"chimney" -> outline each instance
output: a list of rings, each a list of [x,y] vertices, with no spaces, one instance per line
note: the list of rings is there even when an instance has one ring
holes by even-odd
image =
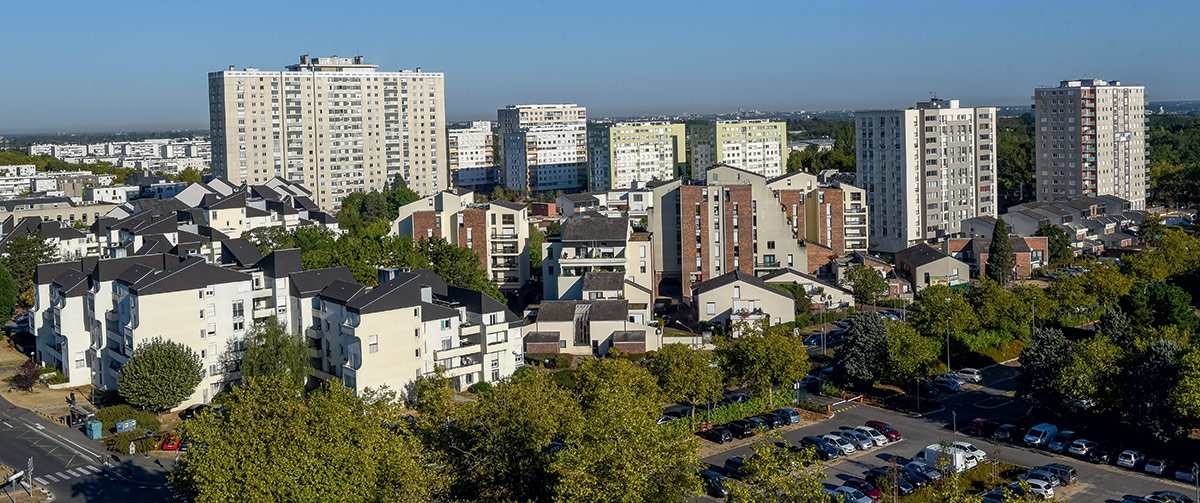
[[[415,70],[416,73],[420,73],[422,71],[421,67],[417,66]]]
[[[425,303],[432,303],[432,291],[431,287],[426,285],[421,285],[421,301]]]
[[[300,64],[305,65],[309,64],[309,55],[305,54],[300,56]]]
[[[235,70],[235,66],[233,65],[229,65],[228,69],[229,71],[233,71]]]
[[[355,56],[353,60],[354,64],[364,64],[364,57],[362,56]]]

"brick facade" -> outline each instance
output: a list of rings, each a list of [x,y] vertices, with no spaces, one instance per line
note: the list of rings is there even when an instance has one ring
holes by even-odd
[[[470,249],[480,258],[482,268],[488,268],[488,262],[487,212],[483,209],[476,208],[472,209],[465,209],[459,212],[461,222],[458,227],[458,241],[461,245]]]
[[[693,284],[711,278],[711,273],[707,259],[708,250],[710,209],[704,196],[706,186],[684,185],[680,187],[680,204],[681,248],[680,252],[681,262],[681,284],[684,295],[690,295]],[[692,280],[693,274],[698,274],[697,282]],[[696,268],[699,257],[700,268]]]
[[[545,343],[525,342],[525,354],[555,354],[559,353],[559,344],[555,343]]]
[[[832,188],[820,188],[816,190],[821,195],[816,202],[818,210],[817,226],[818,230],[817,242],[832,249],[836,256],[840,256],[845,253],[844,238],[844,210],[843,200],[844,194],[840,189]]]
[[[819,270],[833,259],[839,255],[831,248],[820,244],[805,240],[804,244],[806,248],[807,260],[807,268],[806,273],[816,275]]]
[[[725,191],[728,195],[728,202],[722,194],[722,212],[724,216],[724,247],[720,275],[737,269],[748,274],[754,275],[755,258],[754,249],[754,216],[752,210],[754,203],[752,189],[749,185],[725,186]],[[735,230],[737,235],[735,240]]]
[[[792,232],[796,235],[798,239],[802,240],[806,231],[806,213],[804,197],[804,191],[796,189],[782,189],[778,191],[780,202],[784,209],[785,213],[792,225]]]
[[[427,238],[431,236],[441,236],[440,228],[438,225],[438,213],[434,211],[420,211],[412,213],[413,239],[417,241],[423,238]]]

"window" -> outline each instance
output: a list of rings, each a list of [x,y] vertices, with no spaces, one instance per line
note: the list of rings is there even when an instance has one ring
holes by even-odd
[[[83,359],[76,359],[75,362],[75,368],[84,368],[86,364],[85,360]]]
[[[378,346],[378,335],[370,335],[369,338],[369,353],[377,353],[379,349]]]
[[[736,298],[734,299],[740,298],[740,286],[734,286],[733,293],[733,298]]]
[[[566,342],[564,339],[560,339],[559,344],[560,348],[566,348]]]
[[[199,315],[200,319],[204,319],[205,317],[205,309],[204,311],[203,309],[199,311]]]
[[[440,324],[440,328],[444,330],[449,329],[451,324],[450,320],[448,319],[444,319],[446,320],[441,320]]]
[[[232,305],[232,314],[234,318],[240,318],[244,317],[244,300],[237,300]]]
[[[245,328],[245,323],[244,319],[233,320],[232,326],[234,331],[243,331]]]
[[[710,302],[706,303],[706,314],[711,315],[715,315],[715,302]]]

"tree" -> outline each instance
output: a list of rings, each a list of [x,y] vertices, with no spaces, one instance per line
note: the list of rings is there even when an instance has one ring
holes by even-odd
[[[856,264],[846,269],[844,283],[852,285],[855,301],[860,304],[874,304],[878,295],[888,293],[888,284],[886,279],[875,269],[862,264]]]
[[[505,298],[494,281],[490,279],[478,255],[465,247],[452,244],[440,237],[435,236],[431,239],[421,241],[432,269],[443,281],[450,285],[482,291],[491,296],[502,303],[506,302]]]
[[[19,294],[16,282],[5,266],[0,260],[0,320],[8,321],[12,318],[15,305]]]
[[[421,413],[422,419],[434,424],[442,424],[450,415],[454,405],[454,391],[444,373],[444,369],[437,367],[433,375],[424,375],[409,383],[405,397],[408,406]]]
[[[700,492],[700,482],[697,474],[701,465],[697,456],[699,445],[693,435],[677,429],[658,427],[656,422],[661,413],[662,396],[649,372],[624,359],[588,360],[578,367],[575,377],[584,418],[578,445],[562,450],[551,466],[560,479],[554,490],[554,502],[613,503],[668,502],[677,501]]]
[[[401,501],[421,503],[440,500],[449,483],[443,459],[423,446],[404,424],[403,411],[392,392],[364,390],[358,395],[335,381],[327,381],[321,389],[306,396],[298,394],[287,376],[249,378],[244,385],[233,388],[219,417],[207,411],[180,425],[177,431],[192,446],[168,477],[180,500],[208,503],[251,501],[274,502],[346,502]]]
[[[183,170],[175,177],[176,181],[183,182],[188,184],[199,183],[202,181],[202,176],[200,171],[192,167],[188,167]]]
[[[836,353],[834,363],[835,376],[839,382],[858,385],[871,383],[877,379],[887,359],[888,339],[888,330],[881,316],[875,313],[860,313],[848,317],[849,325],[846,329],[846,342]]]
[[[32,390],[33,386],[38,382],[40,375],[40,366],[30,358],[19,366],[16,374],[13,379],[13,386],[21,390],[28,391]]]
[[[1059,391],[1059,378],[1063,369],[1071,359],[1071,346],[1060,329],[1039,327],[1033,331],[1029,345],[1019,356],[1022,372],[1018,379],[1017,397],[1033,405],[1051,409],[1062,406],[1065,400]]]
[[[1151,327],[1176,326],[1186,334],[1194,333],[1199,322],[1191,305],[1191,295],[1177,285],[1158,283],[1131,289],[1120,301],[1121,309],[1128,314],[1133,326],[1144,329]]]
[[[910,321],[920,334],[931,337],[945,336],[948,320],[952,337],[960,339],[967,333],[978,329],[979,322],[972,307],[963,296],[945,285],[931,285],[920,292],[910,308]]]
[[[1103,313],[1096,324],[1096,328],[1099,333],[1105,336],[1113,343],[1117,346],[1123,349],[1133,348],[1136,338],[1130,318],[1122,310],[1116,309],[1112,309]]]
[[[21,234],[11,238],[4,249],[6,254],[0,262],[9,272],[18,288],[18,292],[28,292],[27,298],[32,298],[33,278],[36,267],[40,264],[55,262],[58,258],[57,249],[47,241],[43,233],[39,230],[29,233]],[[30,307],[32,303],[27,303],[26,307]]]
[[[303,337],[291,334],[285,324],[272,315],[265,323],[255,324],[244,339],[245,350],[240,367],[243,378],[278,375],[289,377],[296,386],[303,386],[307,378],[309,369],[307,345]]]
[[[993,230],[992,238],[989,246],[987,262],[985,268],[986,275],[1003,287],[1007,286],[1013,276],[1016,264],[1014,252],[1009,238],[1007,225],[1002,218],[998,218]]]
[[[133,405],[147,410],[158,411],[168,410],[177,406],[194,393],[201,380],[201,365],[199,355],[182,343],[156,337],[138,346],[119,373],[117,382],[120,396]]]
[[[1147,214],[1138,226],[1137,233],[1139,243],[1154,246],[1165,233],[1165,226],[1163,225],[1161,217],[1155,214]]]
[[[583,420],[582,411],[571,394],[555,384],[546,372],[531,369],[496,385],[490,392],[455,411],[453,445],[439,446],[440,450],[454,452],[449,458],[454,479],[453,494],[463,501],[519,501],[544,502],[550,500],[557,484],[557,474],[550,466],[557,457],[555,450],[548,448],[554,441],[565,445],[579,445]]]
[[[803,377],[808,371],[810,366],[806,349],[799,338],[767,331],[760,326],[748,326],[745,324],[734,331],[742,336],[721,338],[717,343],[716,353],[718,360],[729,377],[743,384],[748,384],[756,395],[768,397],[770,406],[774,407],[772,392],[775,386],[789,386]]]
[[[1049,224],[1043,224],[1039,226],[1035,235],[1047,238],[1048,250],[1050,263],[1057,264],[1063,263],[1070,260],[1074,257],[1074,253],[1070,246],[1070,240],[1069,236],[1065,230],[1057,225]]]
[[[830,501],[822,491],[825,472],[815,468],[805,468],[813,463],[813,448],[800,449],[794,446],[777,432],[770,432],[752,447],[753,455],[746,458],[742,471],[741,483],[728,485],[730,493],[728,501],[740,503],[808,503],[816,501]]]
[[[1125,394],[1127,401],[1128,422],[1143,430],[1156,440],[1163,442],[1174,440],[1183,434],[1181,423],[1178,419],[1171,395],[1179,376],[1182,353],[1179,346],[1174,341],[1159,340],[1152,343],[1131,368],[1126,379]]]
[[[909,383],[915,379],[927,376],[929,368],[938,361],[938,353],[936,345],[932,339],[922,336],[908,324],[890,320],[885,322],[887,330],[887,338],[886,359],[880,371],[882,378],[894,384]]]
[[[658,385],[667,400],[691,403],[691,415],[694,419],[696,404],[710,404],[720,399],[724,391],[723,376],[719,367],[714,365],[711,354],[698,351],[682,344],[666,344],[649,361],[647,367],[649,371],[657,380]]]
[[[1200,350],[1193,349],[1184,354],[1180,361],[1178,381],[1171,393],[1171,402],[1173,407],[1184,420],[1185,425],[1191,426],[1200,422]]]
[[[1104,335],[1096,335],[1080,342],[1075,347],[1068,362],[1061,370],[1058,387],[1058,393],[1075,401],[1087,404],[1102,412],[1119,412],[1121,401],[1120,377],[1123,370],[1122,366],[1123,350]]]
[[[531,280],[540,281],[542,276],[542,248],[546,235],[535,224],[529,224],[529,244],[530,272]]]

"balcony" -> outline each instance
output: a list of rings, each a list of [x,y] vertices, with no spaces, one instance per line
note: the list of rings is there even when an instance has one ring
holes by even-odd
[[[490,251],[494,255],[515,255],[519,254],[517,247],[513,246],[507,246],[503,247],[492,247]]]
[[[491,238],[493,239],[514,240],[519,238],[519,235],[515,232],[491,232]]]
[[[436,360],[441,360],[451,358],[456,358],[474,356],[478,356],[482,349],[480,344],[476,342],[470,342],[455,348],[434,351]]]

